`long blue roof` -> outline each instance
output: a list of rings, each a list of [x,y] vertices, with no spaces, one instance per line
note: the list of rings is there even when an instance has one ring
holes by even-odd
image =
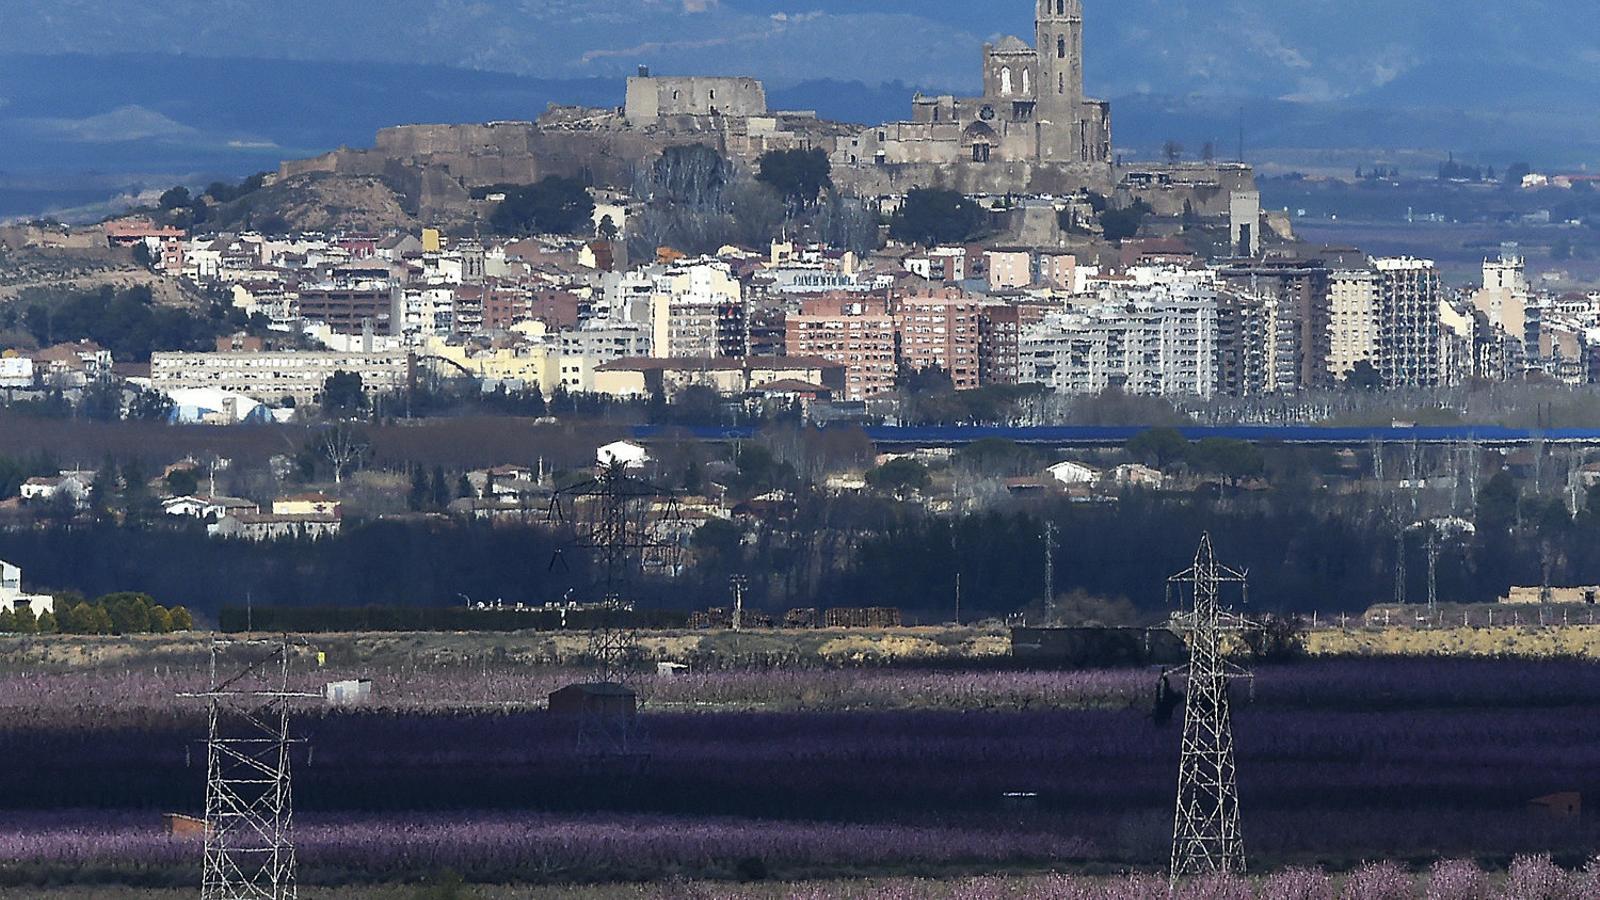
[[[1600,444],[1600,429],[1517,429],[1488,425],[1409,427],[1368,427],[1264,426],[1233,425],[1229,426],[1193,426],[1176,429],[1191,441],[1218,438],[1263,443],[1352,446],[1371,444],[1457,444],[1474,442],[1490,445],[1529,444],[1536,442]],[[1150,429],[1144,426],[934,427],[873,426],[862,429],[874,443],[931,446],[958,446],[991,439],[1027,444],[1105,446],[1121,444]],[[684,428],[660,426],[641,426],[634,429],[635,438],[648,441],[666,434],[689,434],[702,441],[750,440],[758,435],[759,429],[751,427],[712,427]]]

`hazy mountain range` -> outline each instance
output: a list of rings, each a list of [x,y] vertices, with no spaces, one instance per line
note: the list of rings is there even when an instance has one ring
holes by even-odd
[[[398,122],[532,118],[550,101],[619,104],[623,77],[641,64],[670,73],[751,74],[767,79],[776,106],[813,108],[833,118],[874,121],[903,116],[912,90],[970,92],[977,87],[980,44],[1009,32],[1030,38],[1033,3],[1028,0],[281,0],[149,0],[136,4],[107,0],[0,1],[0,186],[30,188],[38,177],[97,172],[111,182],[131,174],[239,174],[344,143],[366,143],[375,127]],[[1247,157],[1289,165],[1446,152],[1500,164],[1517,158],[1562,167],[1600,161],[1600,33],[1588,23],[1592,9],[1573,0],[1524,0],[1472,7],[1432,0],[1406,2],[1298,0],[1088,0],[1087,75],[1092,93],[1114,99],[1119,150],[1149,156],[1168,137],[1197,148],[1214,139],[1225,156],[1235,153],[1242,109]]]

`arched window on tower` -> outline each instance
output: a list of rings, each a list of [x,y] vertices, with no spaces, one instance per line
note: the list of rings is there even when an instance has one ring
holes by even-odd
[[[1067,42],[1065,36],[1059,36],[1057,43],[1058,59],[1066,59],[1067,55]]]
[[[1057,15],[1065,15],[1065,0],[1056,0],[1056,11]]]
[[[1003,67],[1001,71],[1001,83],[1000,88],[1002,96],[1010,96],[1013,92],[1013,87],[1012,70],[1008,67]]]
[[[1031,94],[1032,89],[1031,82],[1030,70],[1024,68],[1022,71],[1021,84],[1022,92],[1025,96]]]
[[[1064,73],[1058,73],[1058,94],[1065,95],[1065,84]]]

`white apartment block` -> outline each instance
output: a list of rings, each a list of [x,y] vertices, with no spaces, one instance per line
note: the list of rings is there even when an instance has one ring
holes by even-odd
[[[441,337],[450,335],[456,328],[457,297],[453,287],[433,287],[406,288],[403,294],[402,331],[412,344],[421,343],[427,336]]]
[[[369,394],[391,393],[406,387],[410,361],[405,351],[354,353],[318,351],[213,352],[209,353],[153,353],[151,361],[151,380],[153,388],[166,392],[187,389],[213,389],[244,395],[265,403],[276,403],[289,396],[299,404],[315,402],[327,379],[339,371],[361,375],[363,389]]]
[[[1330,347],[1327,370],[1334,379],[1343,379],[1362,361],[1377,367],[1380,337],[1380,277],[1374,272],[1369,270],[1335,271],[1330,279],[1329,331]]]
[[[1047,385],[1058,393],[1095,394],[1115,386],[1134,394],[1211,398],[1217,390],[1218,300],[1214,291],[1200,288],[1160,289],[1107,298],[1066,313],[1053,314],[1023,331],[1019,340],[1020,381]]]
[[[650,306],[651,336],[651,355],[662,358],[707,358],[719,355],[720,337],[724,316],[731,315],[737,320],[742,320],[743,287],[729,265],[720,261],[687,261],[676,264],[655,276]]]
[[[1440,277],[1433,261],[1406,257],[1374,260],[1380,277],[1380,368],[1385,389],[1439,386],[1443,379]]]
[[[1501,329],[1513,341],[1515,347],[1522,348],[1527,340],[1528,307],[1532,298],[1523,257],[1512,246],[1506,246],[1497,260],[1485,260],[1483,267],[1483,287],[1473,297],[1474,307],[1486,316],[1491,325]]]
[[[730,303],[715,303],[658,295],[652,307],[652,331],[651,346],[653,355],[663,358],[710,358],[718,355],[721,313]]]

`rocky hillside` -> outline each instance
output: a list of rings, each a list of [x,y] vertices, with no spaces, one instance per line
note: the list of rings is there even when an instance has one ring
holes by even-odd
[[[268,231],[325,231],[340,228],[351,228],[382,233],[393,230],[414,231],[420,224],[411,211],[412,203],[383,179],[369,176],[339,176],[316,174],[293,177],[261,189],[221,208],[217,217],[217,226],[223,228],[251,228]]]

